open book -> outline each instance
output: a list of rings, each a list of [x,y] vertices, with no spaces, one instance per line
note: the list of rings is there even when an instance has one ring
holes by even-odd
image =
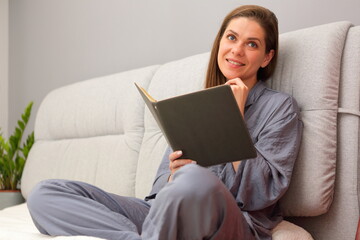
[[[256,157],[256,151],[243,118],[231,89],[230,85],[223,85],[202,90],[191,93],[157,101],[153,98],[141,87],[135,83],[147,106],[158,124],[168,143],[173,150],[182,150],[183,154],[182,159],[192,159],[202,166],[209,166]]]

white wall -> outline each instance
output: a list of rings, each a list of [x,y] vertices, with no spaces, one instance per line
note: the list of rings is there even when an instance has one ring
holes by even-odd
[[[8,0],[0,0],[0,126],[1,130],[0,131],[4,137],[8,137],[8,62],[9,58],[8,53],[8,37],[9,39],[8,28],[9,23],[8,18],[9,6]]]
[[[11,130],[27,103],[32,99],[35,103],[31,125],[39,105],[46,94],[53,89],[68,84],[90,78],[154,64],[162,63],[198,53],[209,51],[218,28],[224,16],[232,9],[242,4],[258,4],[269,8],[277,14],[280,24],[280,33],[326,23],[343,20],[348,20],[360,26],[360,0],[352,0],[333,1],[325,0],[304,0],[300,1],[268,0],[239,1],[231,0],[224,1],[218,0],[68,0],[10,0],[10,86],[9,107],[10,111],[9,124]]]

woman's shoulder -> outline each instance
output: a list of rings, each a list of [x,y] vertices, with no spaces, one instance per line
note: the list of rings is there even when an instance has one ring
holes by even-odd
[[[297,110],[299,109],[298,104],[295,98],[291,95],[287,93],[272,89],[266,86],[264,87],[264,91],[261,97],[262,99],[261,98],[262,101],[275,106],[280,107],[288,106],[295,110]]]
[[[274,120],[288,116],[296,115],[300,116],[300,109],[297,102],[293,96],[287,93],[283,92],[270,88],[263,83],[257,87],[253,104],[252,110],[249,111],[255,113],[257,112],[264,117],[265,116]]]
[[[291,121],[298,119],[299,120],[301,119],[300,110],[296,101],[294,97],[289,94],[269,88],[264,84],[260,84],[262,85],[257,85],[255,90],[252,94],[248,107],[246,113],[248,128],[255,132],[259,127],[263,129],[267,126],[272,126],[277,123]]]

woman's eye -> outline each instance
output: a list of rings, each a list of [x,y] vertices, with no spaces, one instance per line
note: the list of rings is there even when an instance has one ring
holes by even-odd
[[[257,44],[254,42],[250,42],[249,41],[248,46],[252,48],[257,48]]]
[[[227,38],[228,39],[231,41],[234,41],[236,39],[234,35],[228,35]]]

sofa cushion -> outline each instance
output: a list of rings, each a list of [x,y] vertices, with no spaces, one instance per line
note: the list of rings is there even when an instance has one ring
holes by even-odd
[[[289,190],[281,201],[282,210],[286,216],[316,216],[327,212],[333,200],[337,149],[337,119],[339,88],[340,70],[341,59],[347,32],[351,24],[347,22],[338,22],[283,34],[280,37],[280,47],[278,65],[269,85],[273,88],[293,95],[299,104],[304,125],[304,131],[299,156],[296,162]]]
[[[310,217],[294,218],[288,219],[296,224],[300,225],[309,231],[315,239],[355,239],[359,217],[359,173],[360,167],[359,163],[360,143],[360,71],[360,25],[349,29],[342,58],[340,85],[338,122],[338,146],[336,168],[336,175],[334,199],[328,212],[318,217]],[[323,230],[324,226],[328,226],[326,231]]]
[[[25,203],[19,205],[13,206],[0,211],[0,239],[3,240],[50,240],[48,239],[57,240],[100,240],[102,239],[94,237],[86,236],[52,236],[44,235],[40,233],[34,224],[31,217],[26,204]]]
[[[313,240],[312,236],[305,230],[302,228],[294,224],[287,221],[281,221],[272,231],[272,239],[275,240]]]
[[[95,185],[114,193],[130,196],[135,196],[135,178],[137,162],[144,131],[143,125],[144,103],[134,86],[134,80],[143,86],[147,87],[158,65],[145,68],[76,83],[53,91],[44,99],[38,112],[35,124],[35,136],[36,140],[26,164],[22,180],[22,193],[26,197],[36,183],[44,179],[57,178],[84,181]]]

